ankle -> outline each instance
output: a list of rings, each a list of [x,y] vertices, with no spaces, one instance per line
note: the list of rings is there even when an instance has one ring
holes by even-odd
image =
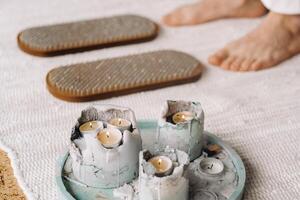
[[[270,15],[275,19],[281,22],[287,29],[289,31],[293,34],[299,34],[300,32],[300,15],[289,15],[277,13],[271,12]]]
[[[300,32],[300,15],[285,15],[285,24],[287,28],[289,28],[290,31],[295,34],[299,34]]]
[[[236,7],[240,13],[240,16],[248,17],[252,18],[253,17],[259,17],[264,15],[267,13],[267,9],[264,6],[260,0],[236,0],[240,3]]]
[[[253,4],[255,4],[257,0],[235,0],[235,7],[238,8],[242,7],[246,5]]]

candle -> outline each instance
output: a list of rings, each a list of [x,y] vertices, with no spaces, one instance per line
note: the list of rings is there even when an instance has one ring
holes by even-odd
[[[131,122],[129,120],[121,118],[113,118],[109,120],[108,123],[108,127],[116,128],[122,131],[126,130],[130,130],[131,126]]]
[[[218,175],[222,173],[224,169],[224,165],[223,162],[217,159],[213,158],[205,158],[200,161],[200,170],[205,173],[211,175]]]
[[[117,129],[110,128],[107,128],[103,129],[98,133],[97,137],[100,142],[105,148],[110,148],[108,149],[114,148],[119,146],[122,140],[122,133]]]
[[[172,119],[175,124],[182,123],[192,120],[195,116],[194,113],[187,111],[184,111],[176,113],[172,116]]]
[[[173,164],[170,158],[169,158],[165,156],[156,156],[152,158],[147,162],[150,162],[155,168],[155,175],[158,176],[165,176],[170,175],[173,169]]]
[[[103,126],[102,122],[98,121],[90,121],[88,122],[87,122],[83,124],[79,127],[80,132],[83,134],[94,133],[98,133]]]

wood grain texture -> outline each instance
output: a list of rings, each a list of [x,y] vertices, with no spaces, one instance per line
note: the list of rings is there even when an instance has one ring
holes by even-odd
[[[20,48],[27,53],[38,56],[52,56],[95,49],[100,48],[115,46],[148,41],[154,39],[158,33],[158,27],[155,23],[148,19],[140,16],[132,15],[120,15],[118,16],[109,17],[59,24],[49,25],[30,28],[23,30],[18,34],[17,41]]]
[[[105,98],[149,90],[175,85],[191,82],[198,80],[202,71],[202,64],[195,58],[185,53],[171,50],[162,50],[132,55],[99,60],[93,62],[73,64],[56,68],[50,71],[47,75],[46,79],[48,90],[55,96],[61,99],[69,101],[86,101]]]

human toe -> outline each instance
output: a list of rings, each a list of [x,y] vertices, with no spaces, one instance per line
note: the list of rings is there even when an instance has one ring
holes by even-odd
[[[222,62],[220,66],[221,68],[225,69],[230,70],[230,67],[232,63],[236,60],[236,57],[232,56],[230,56]]]
[[[228,57],[228,53],[226,49],[221,49],[223,50],[220,50],[214,54],[212,55],[208,58],[208,62],[213,65],[220,66],[223,61]]]

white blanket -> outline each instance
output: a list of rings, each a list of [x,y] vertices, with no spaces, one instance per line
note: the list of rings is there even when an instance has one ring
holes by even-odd
[[[113,0],[107,1],[91,0],[87,1],[71,0],[58,0],[46,1],[34,0],[26,1],[9,0],[0,2],[0,100],[0,146],[9,152],[17,178],[29,199],[57,200],[62,198],[54,180],[56,159],[66,150],[71,129],[81,110],[91,103],[70,103],[54,98],[46,89],[45,77],[48,71],[56,66],[159,49],[174,49],[186,52],[196,57],[206,65],[202,78],[194,83],[93,102],[115,104],[131,107],[135,112],[138,119],[154,119],[158,117],[162,103],[167,99],[179,99],[201,101],[206,115],[205,129],[223,138],[235,148],[245,163],[247,172],[247,181],[245,199],[286,200],[300,200],[300,56],[295,57],[274,68],[258,72],[240,73],[221,70],[208,64],[206,57],[228,42],[241,36],[256,26],[261,20],[236,19],[224,20],[191,27],[173,28],[162,26],[158,38],[151,42],[104,49],[81,53],[48,58],[35,57],[22,52],[17,46],[16,37],[19,31],[28,27],[47,24],[93,18],[118,14],[130,13],[142,15],[159,22],[162,15],[188,1],[180,0]]]

